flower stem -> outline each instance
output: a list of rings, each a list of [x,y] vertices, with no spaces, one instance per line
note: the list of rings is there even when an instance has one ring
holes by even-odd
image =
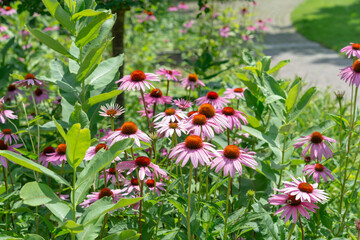
[[[303,225],[302,224],[300,214],[299,216],[299,222],[301,230],[302,236],[302,240],[304,240],[304,232]]]
[[[226,240],[227,236],[227,223],[229,212],[229,198],[231,186],[231,176],[229,176],[228,181],[228,186],[226,198],[226,216],[225,220],[224,233],[224,240]]]
[[[287,135],[288,134],[284,135],[283,149],[282,150],[281,163],[283,166],[285,157],[286,145]],[[282,178],[283,168],[281,168],[280,172],[280,176],[279,181],[277,186],[279,189],[281,182]]]
[[[104,186],[107,187],[107,179],[106,172],[105,168],[103,168],[104,180]],[[115,170],[116,172],[116,169]]]
[[[230,130],[228,127],[227,132],[227,140],[229,146],[230,144]]]
[[[62,177],[64,165],[65,164],[65,160],[63,160],[62,163],[60,173],[60,177]],[[58,195],[60,198],[62,189],[62,185],[60,182],[59,187],[59,191]]]
[[[100,240],[102,239],[105,231],[105,227],[107,223],[108,219],[108,214],[106,213],[104,218],[102,227],[100,236]]]
[[[191,211],[190,213],[191,205],[191,187],[192,177],[193,167],[191,163],[190,164],[189,176],[189,180],[188,197],[188,205],[187,222],[187,228],[188,240],[190,240],[192,239],[191,234],[191,230],[190,217]]]
[[[139,226],[140,240],[142,239],[142,232],[141,228],[142,218],[142,207],[143,199],[141,199],[139,209]],[[143,197],[143,192],[144,180],[141,180],[140,191],[140,197]]]
[[[115,128],[114,125],[114,118],[111,117],[110,120],[111,118],[111,129],[113,132]]]
[[[143,90],[140,90],[141,95],[144,107],[144,109],[147,121],[148,128],[149,134],[150,132],[150,120],[149,118],[147,109],[145,100],[144,95],[144,94]]]
[[[293,222],[292,227],[289,234],[287,239],[290,240],[295,228],[296,224],[295,225]]]

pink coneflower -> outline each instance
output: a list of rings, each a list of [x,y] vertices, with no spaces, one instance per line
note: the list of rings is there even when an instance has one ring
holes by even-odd
[[[35,102],[39,104],[40,103],[46,100],[47,99],[49,99],[49,95],[46,93],[49,93],[49,91],[45,89],[41,88],[38,88],[33,92],[33,96],[31,95],[29,97],[29,101],[32,102],[33,100],[32,98],[34,95],[35,101]]]
[[[177,9],[182,9],[186,10],[189,9],[188,5],[183,1],[179,3],[177,7],[179,8]]]
[[[160,113],[155,116],[154,122],[157,122],[165,124],[167,123],[174,122],[179,122],[183,119],[187,117],[186,116],[181,110],[174,109],[172,108],[168,108],[163,112]]]
[[[164,184],[160,181],[157,182],[156,183],[154,179],[149,179],[145,182],[148,188],[155,193],[155,192],[160,196],[161,194],[160,190],[162,191],[166,191],[163,187],[166,185]]]
[[[3,124],[5,124],[6,120],[6,118],[12,119],[16,119],[18,118],[14,113],[12,110],[4,110],[4,98],[3,96],[0,100],[0,122]]]
[[[85,161],[89,161],[93,159],[93,158],[96,154],[96,153],[102,149],[106,151],[107,149],[108,151],[108,146],[104,143],[100,143],[95,146],[93,146],[89,147],[89,148],[86,153],[84,159]],[[120,160],[120,158],[118,157],[116,157],[115,160]]]
[[[203,140],[204,139],[208,138],[209,139],[214,138],[214,130],[212,129],[217,129],[218,133],[220,130],[218,126],[218,125],[213,122],[211,122],[207,121],[207,119],[205,115],[201,114],[193,115],[185,125],[185,127],[189,133],[194,135],[201,136]]]
[[[60,105],[61,103],[62,97],[60,96],[58,96],[54,98],[56,99],[51,102],[55,104],[57,105]]]
[[[309,150],[310,148],[310,155],[312,159],[318,158],[316,159],[321,160],[323,156],[326,158],[332,157],[333,153],[331,149],[325,142],[326,142],[331,146],[330,142],[336,143],[337,142],[333,139],[327,137],[318,132],[313,132],[313,133],[307,136],[301,137],[302,138],[295,140],[300,142],[298,142],[294,144],[294,148],[299,148],[303,146],[304,144],[308,143],[308,144],[302,152],[302,156],[305,156]]]
[[[154,174],[158,176],[166,177],[168,175],[157,165],[152,163],[150,159],[144,156],[140,156],[135,159],[137,160],[129,161],[124,161],[117,164],[118,168],[124,170],[129,169],[128,173],[126,174],[131,174],[134,170],[139,169],[139,179],[142,180],[144,179],[146,175],[150,177],[152,176],[152,171],[151,173],[150,168],[152,169]]]
[[[178,100],[173,100],[175,105],[180,109],[183,111],[187,110],[189,108],[193,105],[193,103],[184,99],[176,99]]]
[[[348,83],[349,80],[349,85],[356,85],[356,87],[359,87],[360,83],[360,63],[359,59],[355,61],[352,66],[349,66],[345,68],[341,69],[341,71],[339,75],[341,75],[341,79]]]
[[[140,140],[145,142],[149,142],[152,140],[145,133],[138,129],[138,128],[135,123],[131,122],[125,122],[120,129],[117,129],[111,133],[107,140],[110,145],[113,145],[114,143],[127,138],[133,138],[135,142],[136,145],[140,147],[141,145]]]
[[[274,213],[275,215],[281,213],[282,213],[281,220],[285,217],[284,221],[286,222],[292,217],[294,224],[295,224],[298,218],[298,213],[310,220],[310,216],[307,210],[314,212],[316,212],[315,208],[316,209],[319,209],[319,207],[313,203],[301,201],[300,199],[295,199],[295,196],[279,194],[272,194],[270,198],[268,199],[270,204],[273,205],[286,205],[282,207],[279,210]]]
[[[145,102],[149,105],[160,104],[162,105],[167,104],[171,104],[172,102],[172,97],[168,96],[164,96],[161,90],[157,88],[155,88],[151,90],[149,94],[147,94],[144,96]],[[142,99],[140,99],[141,104],[142,103]]]
[[[250,4],[254,6],[257,6],[259,4],[255,1],[250,1]]]
[[[237,129],[241,129],[242,124],[246,125],[248,124],[248,122],[245,116],[246,116],[246,114],[240,111],[235,110],[231,107],[225,107],[225,108],[217,110],[216,111],[216,112],[224,115],[228,120],[230,127],[229,129],[232,130],[235,128]],[[242,123],[241,122],[242,120]]]
[[[181,79],[181,86],[186,88],[187,89],[191,88],[191,90],[194,90],[196,86],[197,87],[201,86],[204,87],[205,85],[202,81],[198,79],[198,76],[194,73],[192,73],[186,78]]]
[[[33,45],[31,44],[26,44],[28,45],[23,45],[22,48],[24,50],[30,49]]]
[[[9,6],[8,6],[4,8],[0,8],[0,15],[5,16],[10,16],[17,13],[17,11]]]
[[[179,137],[181,137],[181,134],[186,134],[187,132],[187,131],[183,123],[181,122],[172,122],[168,123],[161,123],[155,124],[155,128],[157,129],[158,134],[163,135],[166,137],[172,137],[174,133]]]
[[[351,44],[341,49],[340,52],[347,52],[344,54],[346,54],[348,58],[355,57],[360,58],[360,44],[356,43],[349,43]]]
[[[149,118],[152,118],[153,116],[153,110],[149,105],[147,108],[147,114]],[[146,117],[145,109],[143,109],[139,111],[136,111],[142,115],[139,116],[143,117]]]
[[[4,32],[8,30],[8,27],[6,26],[0,25],[0,32]]]
[[[56,152],[56,149],[54,147],[50,146],[49,146],[45,148],[44,149],[39,155],[39,163],[46,167],[48,167],[48,165],[50,162],[55,166],[60,165],[56,163],[58,162],[54,162],[48,161],[48,157],[52,156],[52,154]]]
[[[12,144],[12,142],[13,140],[16,144],[19,139],[19,138],[16,134],[12,133],[12,130],[8,128],[4,129],[0,132],[0,139],[3,139],[4,137],[4,142],[7,143]]]
[[[126,178],[122,175],[123,171],[119,169],[111,168],[107,169],[106,170],[106,181],[109,182],[110,180],[113,185],[117,185],[116,175],[116,171],[117,171],[118,179],[120,185],[124,185]],[[103,173],[98,177],[101,179],[105,178]]]
[[[169,12],[177,12],[178,10],[178,8],[174,6],[170,6],[168,9]]]
[[[175,158],[178,165],[182,161],[182,166],[183,168],[190,159],[193,166],[194,166],[196,169],[199,163],[204,166],[205,164],[209,165],[212,158],[219,155],[212,144],[205,142],[198,136],[194,135],[189,135],[185,140],[185,142],[179,144],[171,150],[169,155],[169,159]]]
[[[220,28],[219,32],[221,37],[222,37],[226,38],[230,36],[229,31],[230,33],[230,28],[226,26],[225,26],[221,28]]]
[[[164,156],[168,155],[167,149],[166,148],[162,148],[161,150],[160,148],[161,155]]]
[[[66,144],[59,144],[57,148],[56,147],[56,152],[52,153],[49,153],[45,155],[49,157],[46,158],[47,162],[48,162],[52,163],[54,166],[59,165],[64,161],[66,161],[67,160],[66,155],[66,151],[67,147]]]
[[[152,11],[149,11],[145,10],[142,15],[135,16],[138,18],[138,22],[140,23],[152,20],[153,21],[157,21],[157,20]]]
[[[32,74],[27,74],[24,79],[19,81],[13,82],[13,84],[18,86],[18,87],[22,86],[26,86],[26,88],[28,88],[35,85],[38,86],[43,86],[44,84],[45,83],[41,80],[36,79],[34,75]]]
[[[17,86],[12,84],[8,86],[7,91],[5,97],[6,99],[15,100],[18,95],[24,94],[23,91],[22,91],[16,87]]]
[[[101,113],[98,115],[111,118],[115,118],[121,115],[126,112],[125,111],[124,108],[115,103],[116,104],[106,104],[105,106],[101,106],[100,108],[102,110],[98,112]]]
[[[139,182],[138,178],[132,178],[131,180],[127,180],[124,185],[124,188],[122,190],[123,193],[127,193],[125,194],[123,195],[127,195],[131,193],[132,193],[136,194],[140,192],[140,189]]]
[[[219,97],[218,93],[211,91],[212,92],[208,92],[206,96],[200,97],[197,100],[196,98],[196,103],[199,105],[201,105],[205,103],[208,103],[212,105],[215,109],[219,109],[224,107],[225,105],[230,103],[229,101],[222,97]]]
[[[18,144],[10,145],[6,144],[3,140],[0,140],[0,150],[7,150],[12,152],[19,153],[16,150],[16,148],[19,148],[24,145],[22,144]],[[2,165],[3,166],[7,169],[8,167],[6,158],[2,156],[0,156],[0,161]]]
[[[249,13],[247,9],[247,7],[246,9],[245,7],[241,9],[240,13],[243,15],[245,15]]]
[[[248,41],[252,38],[248,35],[242,35],[242,39],[245,41]]]
[[[211,169],[215,167],[216,167],[215,171],[216,173],[223,169],[224,173],[225,176],[230,175],[233,179],[235,176],[235,172],[238,171],[239,175],[242,175],[242,165],[248,166],[249,167],[255,169],[258,164],[253,158],[253,154],[248,154],[235,145],[229,145],[224,148],[224,150],[217,150],[220,155],[213,160],[211,165]]]
[[[213,123],[217,125],[219,127],[216,129],[214,129],[216,133],[220,133],[224,129],[230,128],[230,126],[227,119],[224,115],[217,113],[215,109],[212,105],[208,103],[204,103],[199,107],[198,112],[197,114],[201,114],[205,115],[208,121]]]
[[[184,24],[184,27],[187,28],[191,28],[195,22],[194,20],[190,20]]]
[[[180,72],[175,70],[168,70],[165,68],[160,68],[158,69],[160,70],[156,71],[156,74],[165,76],[168,80],[171,80],[178,81],[176,77],[177,76],[181,76]]]
[[[223,97],[228,99],[232,99],[236,98],[237,99],[244,98],[244,91],[248,88],[234,88],[236,89],[227,88],[223,94],[225,96]]]
[[[329,198],[326,195],[328,194],[324,192],[324,190],[317,189],[318,184],[317,183],[313,184],[307,183],[305,178],[299,178],[299,180],[291,176],[293,180],[293,182],[287,181],[283,181],[285,188],[280,190],[283,193],[288,194],[292,196],[295,196],[295,200],[298,200],[311,202],[315,203],[319,202],[323,202]]]
[[[264,25],[260,25],[262,26],[259,26],[259,30],[260,29],[263,31],[267,31],[268,29],[268,27]]]
[[[248,25],[247,30],[252,31],[254,31],[258,28],[254,26],[249,26]]]
[[[21,34],[23,38],[30,35],[29,30],[28,32],[25,28],[24,30],[21,30],[20,33]]]
[[[121,190],[112,190],[108,188],[104,188],[99,192],[93,192],[93,193],[86,196],[87,199],[83,201],[83,202],[79,204],[83,208],[89,207],[92,204],[98,200],[104,197],[112,197],[114,203],[118,202],[122,196],[121,194]]]
[[[318,164],[310,165],[306,165],[303,170],[306,176],[311,177],[309,176],[313,175],[313,180],[318,183],[320,182],[320,175],[324,180],[326,183],[327,181],[327,176],[333,180],[334,180],[334,177],[332,175],[330,170],[322,165],[323,164],[316,163]]]
[[[158,76],[156,74],[148,73],[144,73],[143,71],[139,70],[135,70],[129,75],[124,76],[123,78],[115,82],[116,83],[120,83],[121,81],[121,84],[118,89],[120,90],[124,90],[128,91],[133,90],[131,91],[139,90],[137,91],[143,90],[144,92],[146,87],[149,88],[154,86],[148,81],[160,81]]]

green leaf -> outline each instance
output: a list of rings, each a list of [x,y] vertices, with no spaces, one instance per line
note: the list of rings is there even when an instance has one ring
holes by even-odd
[[[167,201],[168,201],[182,214],[183,214],[184,217],[186,217],[185,208],[180,204],[182,203],[180,203],[175,200],[171,199],[167,199]]]
[[[26,234],[24,238],[24,240],[43,240],[45,239],[41,236],[36,234]]]
[[[75,57],[70,54],[64,46],[63,46],[57,41],[45,33],[38,29],[32,29],[28,26],[26,26],[27,30],[35,37],[50,48],[61,54],[66,57],[76,60],[77,60]]]
[[[64,225],[61,226],[62,229],[66,229],[69,232],[73,234],[82,232],[84,228],[82,225],[77,223],[72,220],[68,220],[70,221],[66,221]]]
[[[52,203],[60,202],[60,199],[53,191],[49,186],[41,183],[35,182],[29,182],[24,185],[20,191],[20,196],[23,200],[25,205],[26,204],[32,206],[38,206],[44,204],[54,202]]]
[[[82,161],[85,156],[86,151],[87,151],[90,146],[91,141],[90,130],[85,128],[86,129],[81,129],[81,125],[79,123],[75,124],[74,124],[68,132],[66,136],[66,147],[67,145],[66,153],[67,159],[69,164],[74,168],[76,168]]]
[[[315,93],[316,91],[316,87],[310,87],[300,99],[298,102],[290,115],[290,121],[295,120],[296,118],[302,111],[310,101],[312,97]]]
[[[245,63],[245,64],[249,65],[253,65],[252,66],[256,64],[256,63],[251,54],[246,51],[243,51],[242,54],[242,58]]]
[[[101,25],[102,25],[105,20],[112,18],[112,14],[108,12],[107,13],[103,12],[102,11],[100,15],[99,15],[89,23],[83,28],[80,31],[75,40],[75,45],[80,48],[84,46],[97,37],[99,33]]]
[[[130,230],[125,230],[120,233],[113,234],[108,236],[102,239],[105,240],[135,240],[139,239],[140,235],[136,231],[132,230],[128,229]]]
[[[275,102],[279,100],[284,100],[284,98],[278,95],[271,95],[267,97],[266,96],[265,103],[268,104]]]
[[[56,0],[43,0],[43,2],[48,10],[52,16],[56,18],[61,24],[73,34],[75,34],[75,24],[72,20],[70,14],[66,12]]]
[[[73,218],[72,211],[68,205],[64,202],[49,202],[51,203],[46,203],[45,205],[53,214],[58,220],[59,222],[63,222],[67,219],[71,219]]]
[[[76,205],[80,205],[78,204],[83,201],[88,193],[88,189],[91,187],[94,182],[95,176],[93,176],[89,178],[76,189],[75,194],[75,200],[73,198],[71,194],[71,201],[74,202],[74,200]]]
[[[0,155],[8,159],[13,162],[31,170],[33,170],[44,174],[48,176],[53,178],[57,183],[62,184],[69,186],[72,186],[66,180],[54,172],[43,166],[34,162],[35,161],[26,158],[16,153],[5,150],[0,150]]]
[[[295,126],[295,123],[287,123],[289,124],[285,124],[281,126],[280,127],[278,131],[278,133],[282,134],[286,134],[290,132],[291,128]]]
[[[81,124],[81,128],[84,128],[89,126],[89,120],[87,115],[82,109],[81,105],[77,102],[74,107],[75,110],[74,110],[70,116],[69,123],[69,125],[73,125],[77,123],[79,123]]]
[[[53,120],[58,131],[63,138],[65,141],[66,139],[66,134],[62,126],[56,121],[54,117],[53,116]]]
[[[92,106],[96,104],[110,99],[122,93],[122,90],[113,90],[113,91],[105,93],[95,96],[94,96],[90,98],[85,102],[84,106],[83,106],[85,111],[87,111]]]
[[[249,124],[250,124],[250,126],[254,128],[258,128],[262,126],[261,125],[260,121],[256,118],[250,115],[247,115],[247,119]]]
[[[74,14],[72,17],[72,20],[78,20],[82,18],[83,17],[90,17],[99,15],[103,13],[104,12],[98,11],[96,11],[92,9],[86,9],[82,11]]]
[[[290,111],[293,107],[296,102],[299,92],[300,86],[300,82],[290,89],[290,90],[288,94],[287,98],[285,102],[285,107],[286,105],[287,112],[291,112]]]
[[[86,180],[94,175],[104,168],[109,164],[122,152],[128,149],[133,145],[134,141],[134,139],[130,138],[128,138],[115,143],[115,144],[105,151],[100,150],[81,172],[78,179],[76,183],[76,189],[78,189]]]
[[[8,50],[12,47],[15,42],[15,37],[14,37],[12,38],[9,40],[8,40],[6,44],[2,47],[1,54],[3,57],[4,59],[6,55]],[[23,76],[21,76],[20,80],[23,80]],[[11,75],[13,75],[12,73]]]
[[[274,67],[267,71],[268,74],[271,74],[278,71],[279,70],[290,62],[290,60],[283,60],[281,61],[274,66]]]

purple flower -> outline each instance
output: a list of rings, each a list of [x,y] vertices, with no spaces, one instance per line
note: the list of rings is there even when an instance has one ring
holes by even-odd
[[[46,156],[47,156],[46,161],[48,162],[47,165],[49,162],[51,163],[55,166],[63,164],[62,163],[62,162],[67,160],[66,155],[66,151],[67,147],[66,144],[59,144],[57,148],[56,147],[56,152],[51,153],[47,153]]]
[[[310,155],[313,160],[316,158],[320,161],[324,155],[325,158],[333,157],[333,153],[329,146],[324,142],[326,142],[331,146],[330,142],[336,143],[336,141],[335,140],[322,135],[321,133],[317,132],[313,132],[313,133],[309,135],[296,140],[298,142],[294,144],[294,148],[299,148],[305,144],[308,143],[308,144],[302,152],[302,157],[304,157],[310,149]]]
[[[169,12],[177,12],[178,10],[178,8],[174,6],[170,6],[168,9]]]
[[[113,203],[115,203],[119,201],[122,195],[121,194],[121,190],[112,190],[108,188],[104,188],[99,192],[93,192],[93,193],[86,196],[87,199],[83,201],[83,203],[78,204],[84,208],[88,207],[92,204],[98,200],[104,197],[112,197],[113,201]]]
[[[176,99],[178,100],[173,100],[174,104],[183,111],[184,111],[193,105],[193,103],[184,99]]]
[[[224,98],[230,99],[234,99],[235,98],[239,100],[240,98],[244,98],[244,91],[248,88],[234,88],[236,89],[227,88],[224,93]]]
[[[226,26],[225,26],[221,28],[220,28],[219,32],[221,37],[222,37],[226,38],[230,36],[229,31],[230,33],[230,28]]]
[[[172,108],[168,108],[163,112],[160,113],[155,116],[154,122],[158,122],[164,124],[170,123],[173,122],[179,122],[183,119],[187,117],[186,116],[181,110],[174,109]]]
[[[114,143],[127,138],[132,138],[135,140],[135,144],[140,147],[141,145],[140,140],[146,142],[150,142],[151,140],[145,133],[138,129],[135,123],[131,122],[125,122],[120,129],[117,129],[110,134],[106,141],[112,146]]]
[[[209,139],[214,138],[214,130],[215,128],[217,132],[221,132],[221,130],[217,124],[211,121],[208,121],[205,115],[201,114],[198,114],[191,116],[185,124],[185,127],[189,134],[200,136],[204,139],[208,138]]]
[[[5,99],[15,100],[16,98],[16,96],[24,94],[23,91],[22,91],[16,87],[17,86],[12,84],[8,86],[7,91],[5,97]]]
[[[195,22],[194,20],[190,20],[184,24],[184,27],[187,28],[191,28]]]
[[[16,119],[18,118],[14,113],[12,110],[4,110],[4,98],[3,96],[0,100],[0,122],[3,124],[5,124],[6,120],[6,118],[12,119]]]
[[[310,165],[306,165],[303,170],[306,176],[311,177],[309,176],[313,175],[313,180],[318,183],[320,182],[320,175],[324,180],[326,183],[327,181],[327,177],[332,178],[330,179],[334,180],[334,178],[332,175],[330,170],[322,165],[323,164],[316,163],[318,164]]]
[[[119,183],[120,185],[124,185],[126,179],[125,178],[122,174],[123,172],[122,170],[118,169],[118,167],[115,168],[117,169],[113,168],[106,169],[106,180],[107,182],[111,181],[112,184],[116,186],[117,185],[116,174],[116,170],[117,172]],[[104,174],[102,174],[98,177],[101,179],[105,178],[104,177]]]
[[[360,44],[356,43],[349,43],[351,44],[341,49],[340,52],[345,52],[345,54],[346,54],[348,58],[355,57],[360,58]]]
[[[17,81],[12,84],[14,84],[18,86],[18,87],[22,86],[26,86],[26,88],[28,88],[35,85],[37,86],[41,86],[45,85],[43,81],[36,79],[34,75],[32,74],[27,74],[24,79],[24,80]]]
[[[149,189],[155,193],[156,192],[160,197],[161,193],[160,190],[162,191],[166,191],[165,190],[163,187],[166,185],[164,184],[160,181],[156,182],[155,181],[154,179],[149,179],[145,182]]]
[[[34,99],[35,97],[35,102],[39,104],[40,103],[46,100],[47,99],[49,99],[49,95],[46,93],[49,93],[49,91],[45,89],[41,88],[37,88],[33,93]],[[31,102],[33,101],[32,96],[31,94],[29,97],[29,101]]]
[[[10,16],[17,13],[17,11],[9,6],[8,6],[4,8],[1,8],[0,6],[0,17],[1,15],[4,16]]]
[[[182,9],[186,10],[189,9],[188,5],[183,1],[179,3],[177,7],[179,8],[177,9]]]
[[[101,106],[100,109],[102,110],[98,112],[100,113],[99,115],[101,116],[114,118],[119,116],[126,112],[125,111],[123,107],[118,105],[119,104],[106,104],[105,106]]]
[[[219,109],[224,107],[225,105],[230,103],[229,101],[222,97],[219,97],[218,93],[214,92],[215,91],[209,91],[206,96],[200,97],[199,98],[195,100],[198,105],[203,105],[201,104],[207,103],[211,104],[215,109]]]
[[[155,88],[151,90],[150,93],[145,95],[144,98],[147,105],[161,104],[162,105],[167,104],[171,104],[172,102],[172,97],[168,96],[164,96],[161,90],[157,88]],[[142,99],[140,99],[140,102],[143,103]]]
[[[339,75],[341,75],[341,77],[339,77],[347,83],[349,80],[349,85],[356,85],[356,87],[359,87],[360,83],[360,63],[359,59],[355,61],[352,66],[349,66],[345,68],[341,69],[341,71]]]
[[[8,30],[8,27],[6,26],[0,25],[0,32],[4,32]]]
[[[186,88],[187,89],[191,88],[191,90],[194,90],[196,86],[197,87],[201,86],[204,87],[205,85],[202,81],[198,79],[198,76],[194,73],[192,73],[186,78],[181,79],[181,86]]]
[[[181,137],[182,132],[184,134],[188,133],[183,123],[182,122],[174,123],[176,122],[171,122],[169,123],[161,123],[155,124],[155,127],[160,135],[164,135],[166,137],[172,137],[174,133],[179,137]]]
[[[245,112],[244,114],[243,112],[234,110],[232,107],[226,107],[222,109],[216,110],[216,112],[224,115],[227,119],[229,123],[230,127],[229,129],[232,130],[235,128],[240,130],[242,125],[241,120],[245,126],[246,124],[247,126],[248,122],[245,116]]]
[[[55,104],[57,105],[60,105],[61,103],[62,97],[60,96],[58,96],[54,98],[56,99],[51,102]]]
[[[4,137],[4,142],[7,143],[12,144],[12,139],[16,144],[19,139],[19,138],[16,134],[12,133],[12,130],[7,128],[8,129],[3,129],[0,133],[0,139],[3,139]]]
[[[16,150],[16,148],[18,148],[24,145],[22,144],[18,144],[10,145],[6,144],[3,140],[0,140],[0,150],[7,150],[15,153],[19,153]],[[0,161],[3,167],[4,166],[7,170],[8,166],[7,161],[5,157],[1,156],[0,157]]]
[[[143,90],[144,92],[146,87],[149,88],[154,86],[148,81],[159,81],[159,77],[155,74],[149,73],[145,73],[140,70],[135,70],[129,75],[124,76],[123,78],[115,82],[116,83],[121,83],[120,87],[119,85],[119,90],[124,90],[128,91],[133,90],[131,91],[139,90],[137,91]]]
[[[156,74],[160,75],[164,75],[168,80],[171,80],[178,81],[176,77],[177,76],[181,76],[180,72],[175,70],[169,70],[165,68],[159,68],[158,72],[157,70],[156,73]]]

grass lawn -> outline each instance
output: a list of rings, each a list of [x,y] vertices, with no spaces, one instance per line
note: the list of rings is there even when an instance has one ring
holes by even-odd
[[[356,0],[306,0],[294,10],[291,16],[292,21],[299,33],[300,33],[310,40],[318,42],[326,47],[339,51],[342,48],[351,42],[357,43],[360,42],[360,1]]]

